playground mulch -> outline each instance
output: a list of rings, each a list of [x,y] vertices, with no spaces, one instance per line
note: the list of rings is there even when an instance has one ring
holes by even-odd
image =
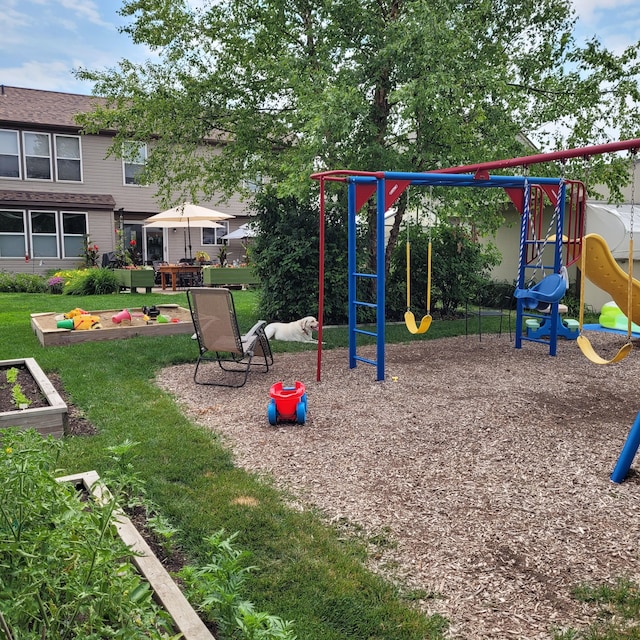
[[[583,628],[596,619],[595,610],[571,597],[576,585],[613,583],[621,576],[640,581],[640,477],[633,469],[622,484],[611,483],[610,476],[639,409],[640,341],[626,361],[610,366],[596,366],[583,357],[575,342],[559,341],[557,357],[550,357],[545,345],[526,343],[517,351],[506,334],[442,339],[387,346],[387,378],[376,383],[374,367],[361,363],[350,371],[345,349],[323,352],[321,383],[316,381],[316,351],[278,355],[270,374],[252,373],[243,389],[195,386],[192,364],[164,369],[157,382],[174,395],[192,418],[223,437],[241,467],[269,477],[295,497],[297,507],[314,506],[334,525],[349,531],[364,530],[375,541],[385,541],[371,555],[371,567],[407,590],[422,590],[425,597],[415,604],[428,613],[439,613],[450,619],[452,639],[548,639],[556,629]],[[266,415],[270,385],[277,381],[306,383],[309,411],[306,424],[269,426]],[[588,334],[599,353],[610,358],[626,338],[609,334]],[[373,356],[372,348],[362,348],[359,354]]]

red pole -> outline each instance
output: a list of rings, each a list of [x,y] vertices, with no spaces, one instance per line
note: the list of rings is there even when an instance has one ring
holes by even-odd
[[[499,169],[520,166],[525,166],[557,160],[564,160],[577,157],[586,157],[625,150],[634,149],[640,149],[640,139],[627,140],[566,150],[543,153],[509,159],[499,160],[434,170],[427,173],[468,173],[483,170]]]
[[[320,191],[319,233],[319,283],[318,326],[317,375],[317,381],[321,381],[322,342],[323,328],[324,292],[324,261],[325,239],[325,205],[324,178],[321,174],[319,181]]]

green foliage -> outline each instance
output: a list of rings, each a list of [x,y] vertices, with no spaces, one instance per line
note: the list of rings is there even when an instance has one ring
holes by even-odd
[[[130,22],[122,28],[137,44],[150,46],[158,55],[158,62],[137,64],[126,60],[106,71],[78,70],[78,77],[94,83],[94,93],[108,98],[108,104],[78,118],[88,133],[108,129],[117,131],[110,153],[121,156],[127,139],[153,143],[141,180],[158,185],[163,204],[246,191],[245,184],[262,175],[282,196],[293,196],[303,203],[318,196],[311,172],[336,169],[415,171],[531,154],[526,135],[544,148],[564,148],[609,141],[611,129],[628,138],[638,138],[640,117],[638,46],[613,53],[595,39],[580,47],[574,39],[575,13],[570,0],[505,0],[499,3],[409,0],[378,4],[363,0],[319,4],[240,1],[168,4],[165,0],[127,0],[120,13]],[[492,229],[501,222],[501,206],[508,201],[502,190],[467,189],[453,196],[460,215],[473,211],[476,227]],[[628,179],[627,158],[596,158],[590,180],[606,184],[616,194]],[[364,208],[364,234],[374,234],[374,208]],[[568,162],[567,176],[583,171],[583,159]],[[200,144],[218,131],[225,145]],[[404,210],[400,202],[393,221],[398,229]],[[372,265],[376,249],[367,241],[368,264]],[[398,235],[389,234],[389,251],[393,251]],[[540,171],[557,174],[557,167],[540,167]]]
[[[15,384],[19,371],[16,367],[10,367],[6,372],[6,377],[7,381],[11,384]]]
[[[247,553],[234,548],[233,542],[237,535],[226,536],[223,529],[208,537],[207,541],[210,551],[210,558],[208,563],[200,567],[187,566],[181,570],[180,576],[187,585],[187,596],[207,619],[215,623],[221,640],[240,638],[248,640],[295,640],[292,623],[283,621],[277,617],[255,611],[253,605],[242,597],[242,590],[248,574],[257,567],[246,566]]]
[[[442,223],[428,231],[413,223],[408,223],[411,248],[411,310],[415,312],[425,309],[427,275],[428,271],[427,261],[429,233],[432,241],[432,281],[431,300],[433,308],[438,304],[444,317],[454,317],[456,310],[467,302],[476,300],[479,291],[489,283],[489,269],[500,261],[494,250],[474,241],[468,231],[463,226],[453,226]],[[406,245],[399,244],[392,255],[387,298],[388,304],[388,317],[399,320],[406,309]]]
[[[2,561],[0,612],[0,638],[7,640],[50,638],[113,638],[149,639],[174,638],[169,616],[154,603],[151,591],[130,562],[131,552],[117,536],[111,519],[117,502],[115,496],[104,504],[93,501],[89,509],[72,483],[58,483],[54,476],[62,442],[43,438],[33,430],[22,431],[11,429],[2,431],[0,455],[0,554]]]
[[[516,305],[516,300],[514,297],[515,283],[504,281],[492,281],[486,283],[479,291],[475,302],[482,306],[497,309],[515,309]]]
[[[15,384],[12,388],[11,392],[12,396],[12,400],[16,407],[23,409],[30,407],[31,401],[24,394],[19,384]]]
[[[253,242],[252,257],[255,271],[261,280],[259,314],[269,321],[287,322],[309,315],[317,315],[319,283],[318,272],[319,250],[319,226],[317,209],[312,205],[292,197],[279,198],[273,190],[265,189],[258,197],[256,208],[256,222],[260,232]],[[346,317],[347,296],[346,233],[335,209],[328,209],[325,230],[325,323],[345,322]]]
[[[64,289],[64,293],[70,295],[99,295],[113,293],[117,293],[120,288],[119,282],[112,269],[98,268],[78,271],[76,276],[71,279]]]
[[[618,579],[614,585],[605,584],[592,586],[582,585],[575,589],[575,598],[598,609],[598,622],[591,625],[582,632],[571,628],[554,635],[554,640],[640,640],[640,632],[640,588],[637,584],[627,579]]]
[[[20,273],[12,273],[4,271],[0,271],[0,292],[13,293],[43,293],[48,291],[48,285],[46,279],[41,276],[36,274]]]

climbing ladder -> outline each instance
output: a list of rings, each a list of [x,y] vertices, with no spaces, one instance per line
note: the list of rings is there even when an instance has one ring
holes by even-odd
[[[538,270],[551,273],[553,277],[558,278],[562,267],[568,267],[579,259],[584,228],[586,197],[584,185],[580,181],[561,180],[558,186],[526,184],[522,198],[517,200],[511,193],[512,200],[521,213],[520,244],[517,291],[516,327],[517,326],[515,346],[521,348],[523,340],[548,344],[550,356],[556,355],[558,335],[575,339],[576,333],[565,326],[559,312],[560,297],[540,298],[551,306],[548,312],[542,313],[528,307],[526,296],[522,295],[523,290],[531,290],[533,296],[537,287],[544,285],[543,281],[532,287],[530,281]],[[553,225],[546,229],[543,220],[546,196],[554,207]],[[537,325],[538,329],[522,332],[523,325],[532,329]],[[552,249],[552,260],[549,259],[547,248]]]
[[[384,380],[385,374],[385,283],[384,279],[385,259],[384,215],[386,198],[384,178],[349,177],[347,181],[349,202],[348,211],[348,289],[349,323],[348,327],[349,341],[349,368],[355,368],[358,361],[377,366],[377,381]],[[356,250],[356,215],[361,206],[357,199],[357,184],[374,182],[377,195],[376,230],[376,245],[383,248],[376,251],[376,272],[371,274],[357,271]],[[375,360],[357,354],[357,335],[365,335],[375,338],[376,352]],[[358,311],[363,308],[374,309],[376,331],[358,328]],[[375,291],[373,300],[367,301],[358,299],[358,282],[375,280],[375,287],[363,287]]]

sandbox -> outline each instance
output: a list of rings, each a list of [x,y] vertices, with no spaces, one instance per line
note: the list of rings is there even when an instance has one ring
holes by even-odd
[[[131,315],[131,320],[124,320],[117,324],[111,319],[123,309],[95,311],[86,310],[89,314],[100,317],[101,328],[87,330],[58,329],[57,322],[65,317],[63,313],[50,312],[31,314],[31,326],[38,339],[43,346],[55,346],[73,344],[89,341],[99,341],[128,338],[138,336],[157,336],[183,334],[191,334],[195,331],[189,310],[176,304],[156,305],[161,315],[168,319],[168,322],[160,322],[156,319],[146,320],[142,308],[129,308]]]

